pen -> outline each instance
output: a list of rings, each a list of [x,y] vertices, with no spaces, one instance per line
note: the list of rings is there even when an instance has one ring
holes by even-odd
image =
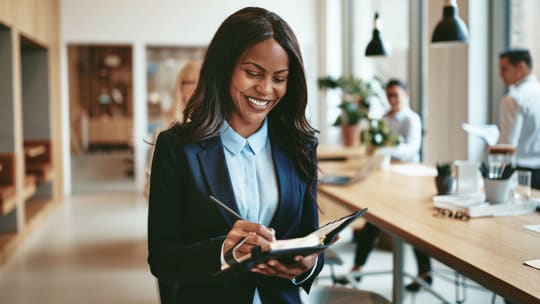
[[[225,210],[231,215],[233,216],[235,220],[245,220],[236,212],[230,208],[222,202],[213,196],[211,195],[208,197],[219,206]]]

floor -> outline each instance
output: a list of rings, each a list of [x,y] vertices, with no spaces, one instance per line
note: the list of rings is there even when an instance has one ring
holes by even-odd
[[[147,204],[141,195],[133,193],[101,193],[99,194],[80,194],[68,199],[43,222],[0,270],[0,302],[13,304],[32,303],[132,303],[143,304],[157,303],[157,291],[155,282],[148,270],[146,262],[146,222]]]
[[[31,235],[4,266],[0,267],[0,302],[12,304],[43,303],[65,304],[72,303],[126,303],[143,304],[158,303],[158,295],[155,280],[150,273],[146,261],[146,237],[147,203],[141,194],[128,189],[133,187],[127,179],[114,181],[113,173],[104,182],[88,179],[86,183],[79,183],[79,193],[67,198]],[[454,272],[434,260],[435,276],[433,287],[449,301],[455,302]],[[343,259],[344,265],[336,267],[337,274],[346,274],[352,265],[354,245],[351,241],[352,231],[347,229],[333,248]],[[366,276],[356,287],[376,292],[391,300],[392,283],[390,274]],[[392,254],[387,251],[375,250],[363,270],[368,271],[390,270],[392,266]],[[466,296],[466,303],[492,303],[493,293],[469,281]],[[442,303],[427,291],[422,290],[416,294],[406,293],[404,303]],[[405,258],[406,272],[415,274],[415,263],[411,248],[407,246]],[[106,167],[117,171],[118,178],[124,167],[121,162],[126,156],[119,154],[112,158],[113,163]],[[330,284],[329,270],[325,267],[316,284]],[[339,216],[340,211],[325,204],[328,211],[325,216],[331,218]],[[88,162],[95,163],[96,159],[88,158],[77,165],[90,169]],[[504,303],[497,296],[494,303]],[[100,166],[107,162],[100,159]],[[85,173],[88,177],[94,173]]]
[[[132,156],[130,152],[126,150],[112,150],[110,151],[97,151],[90,153],[72,155],[72,190],[74,194],[83,193],[93,193],[105,191],[109,192],[126,191],[134,191],[134,181],[133,176],[128,174],[132,166]]]

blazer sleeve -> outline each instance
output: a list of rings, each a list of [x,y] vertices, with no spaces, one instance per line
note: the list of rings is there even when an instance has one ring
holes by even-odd
[[[220,268],[220,255],[221,245],[226,236],[205,239],[198,241],[191,240],[191,236],[187,235],[189,230],[182,215],[190,203],[187,194],[186,184],[190,176],[186,158],[182,154],[180,141],[176,139],[174,134],[163,132],[158,137],[153,158],[150,182],[150,188],[148,218],[148,260],[152,274],[158,278],[184,284],[195,283],[203,281]]]

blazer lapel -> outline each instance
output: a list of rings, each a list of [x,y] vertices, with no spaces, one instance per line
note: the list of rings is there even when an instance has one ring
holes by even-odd
[[[238,209],[233,190],[220,137],[218,136],[201,143],[203,148],[197,155],[200,167],[203,173],[205,180],[210,192],[210,194],[238,213]],[[216,205],[225,220],[232,226],[235,220],[226,210]]]
[[[288,221],[282,219],[286,219],[290,217],[290,212],[296,209],[292,204],[291,198],[295,197],[293,192],[294,186],[294,165],[285,152],[278,137],[274,136],[271,136],[272,150],[272,155],[277,178],[279,195],[278,206],[276,211],[272,219],[270,226],[276,228],[276,231],[285,231],[289,229],[280,229],[280,226],[287,225]]]

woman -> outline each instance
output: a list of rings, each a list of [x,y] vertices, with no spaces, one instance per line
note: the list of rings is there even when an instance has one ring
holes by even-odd
[[[202,62],[199,60],[194,59],[187,62],[177,74],[174,91],[174,103],[166,113],[167,126],[170,126],[171,122],[175,123],[182,120],[182,114],[186,106],[187,102],[193,93],[198,81]]]
[[[168,110],[164,112],[164,127],[160,127],[154,130],[153,135],[153,143],[156,142],[158,134],[164,130],[181,121],[183,116],[183,112],[189,99],[192,95],[197,84],[202,63],[201,60],[194,59],[187,62],[179,71],[177,75],[174,90],[174,102]],[[149,197],[149,191],[151,170],[152,160],[154,152],[154,145],[152,145],[149,155],[146,172],[146,178],[143,195],[147,198]]]
[[[149,262],[152,273],[159,279],[178,283],[177,303],[300,303],[299,285],[308,291],[314,278],[323,267],[322,255],[296,256],[293,264],[283,264],[275,260],[260,264],[247,273],[219,280],[210,279],[225,263],[224,254],[244,236],[248,240],[235,251],[239,256],[276,239],[287,239],[306,235],[318,227],[316,197],[316,132],[306,120],[307,91],[302,59],[297,40],[287,23],[275,14],[260,8],[245,8],[229,16],[218,29],[209,46],[203,64],[198,85],[184,112],[184,121],[159,135],[153,160],[149,210]],[[210,194],[219,199],[245,219],[236,221],[225,211],[209,199]]]

